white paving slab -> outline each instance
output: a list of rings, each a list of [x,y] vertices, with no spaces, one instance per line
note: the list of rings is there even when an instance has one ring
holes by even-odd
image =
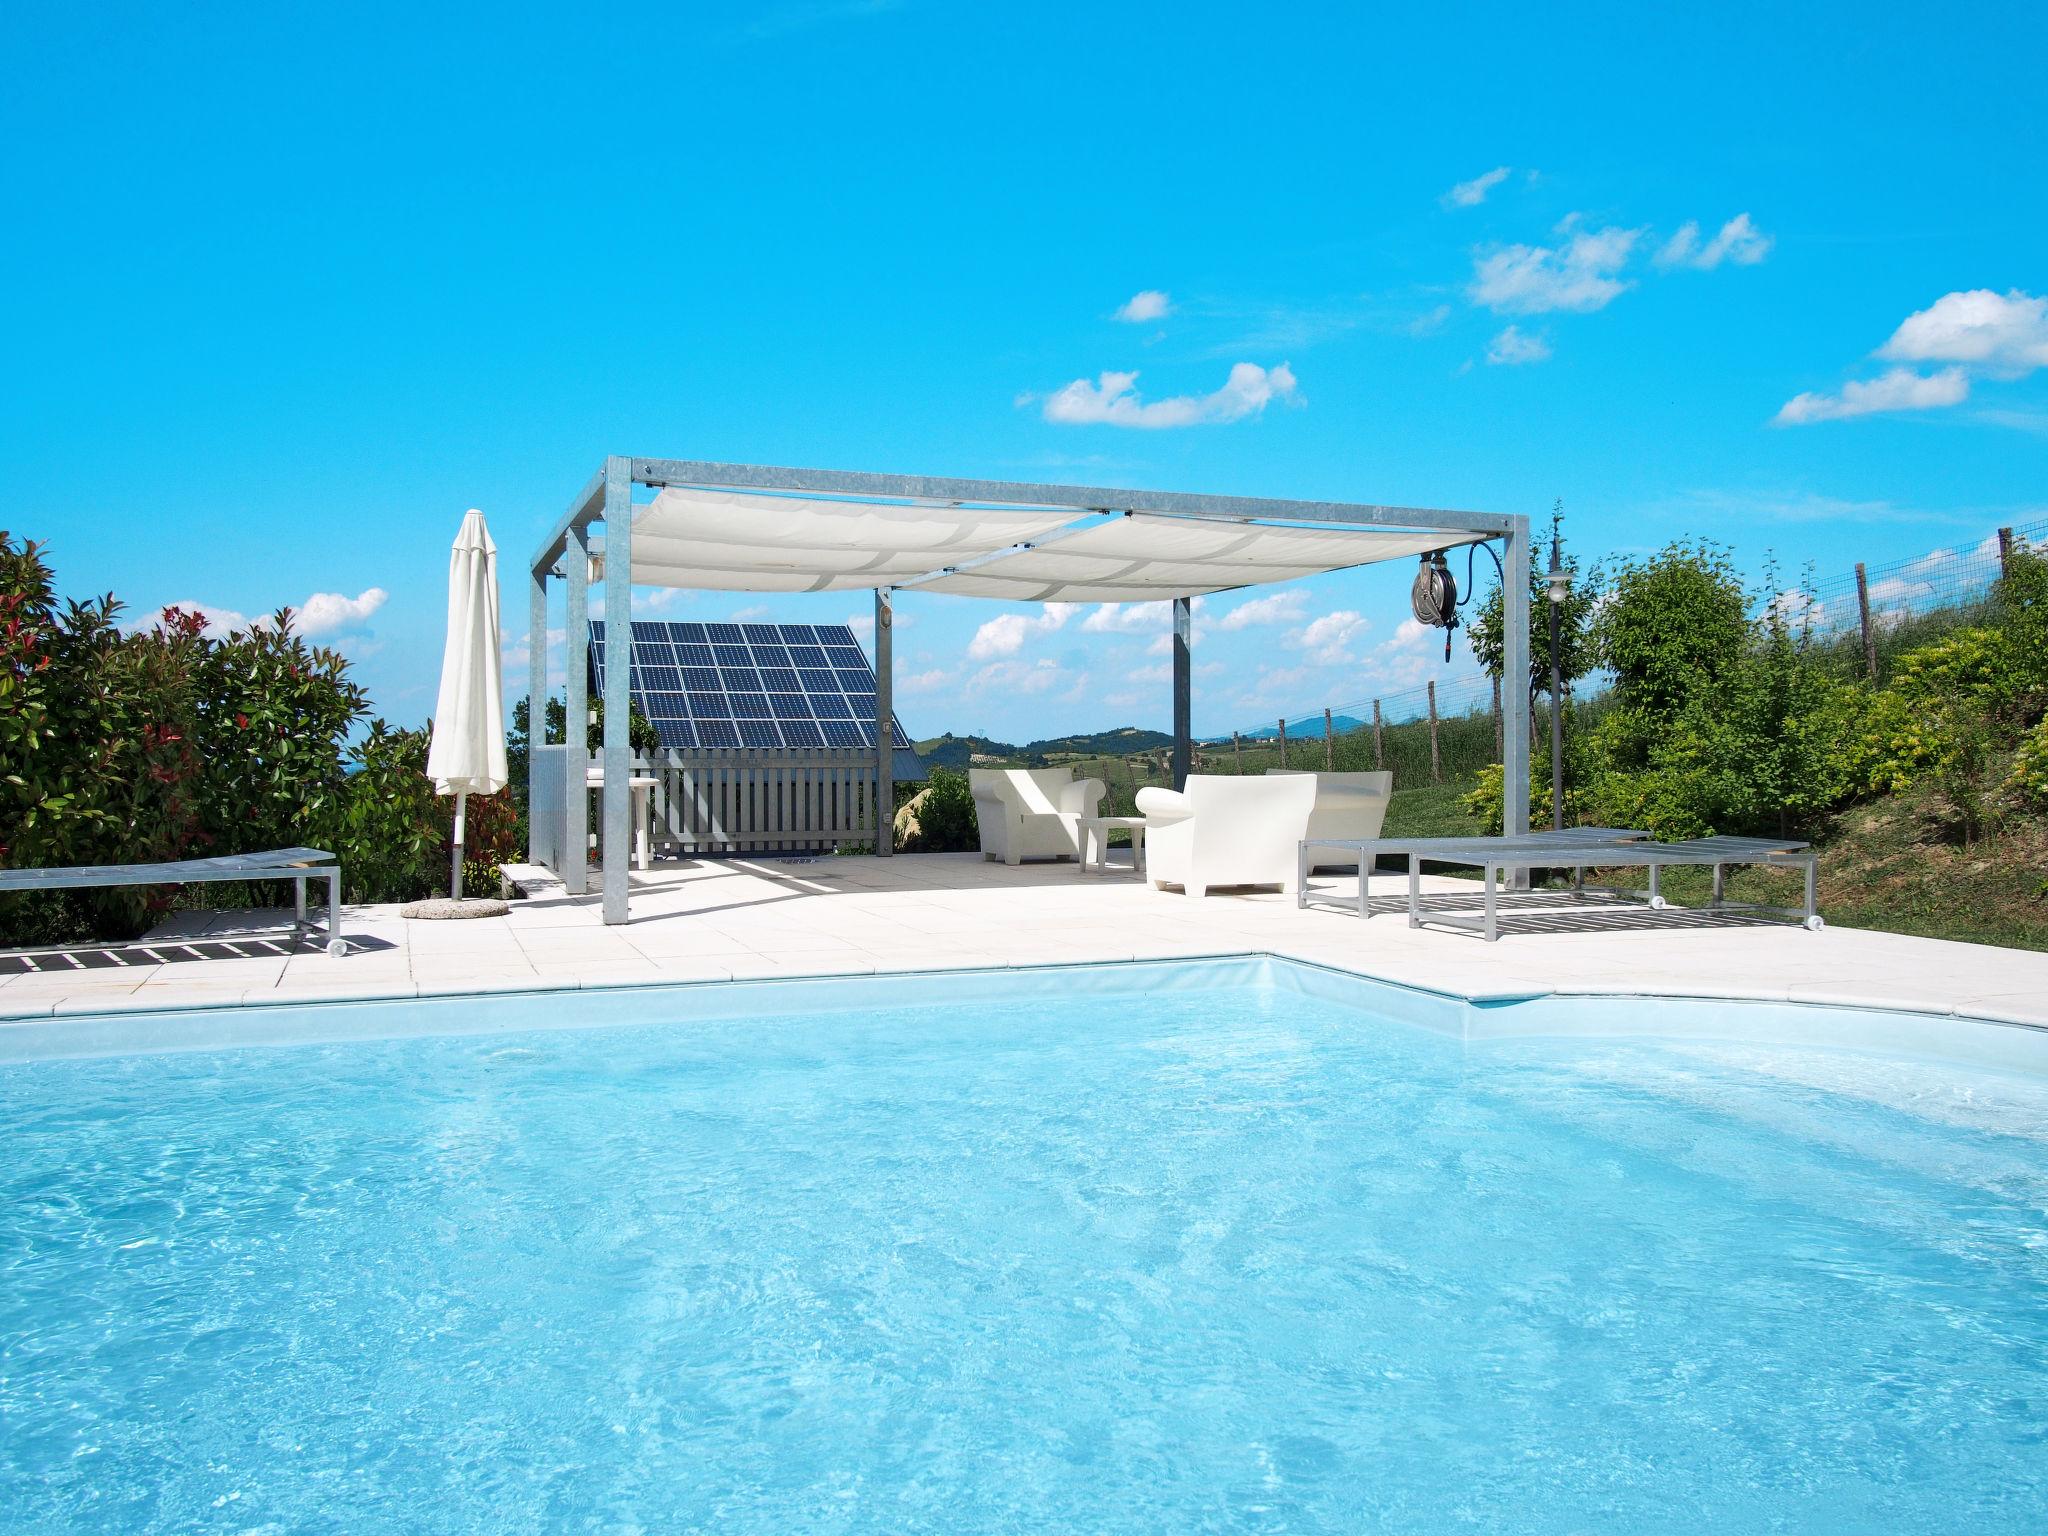
[[[0,1017],[144,1008],[757,977],[862,974],[1268,952],[1377,978],[1476,997],[1582,993],[1839,1002],[2048,1025],[2048,955],[1837,928],[1814,934],[1788,926],[1603,927],[1600,909],[1578,909],[1570,931],[1512,932],[1491,946],[1465,932],[1409,927],[1402,912],[1385,910],[1363,921],[1346,910],[1307,909],[1273,892],[1216,894],[1202,901],[1152,889],[1127,871],[1082,877],[1071,864],[1008,867],[961,854],[782,862],[759,860],[664,865],[634,878],[634,922],[621,929],[602,925],[600,897],[552,894],[514,903],[507,917],[450,923],[401,919],[395,907],[347,908],[344,923],[358,950],[337,961],[322,953],[49,971],[0,979]],[[287,913],[181,913],[162,937],[212,939],[276,929]],[[1351,876],[1324,876],[1315,887],[1335,897],[1354,889]],[[1470,883],[1429,877],[1426,892],[1471,894]],[[1405,882],[1385,875],[1375,894],[1394,898]]]

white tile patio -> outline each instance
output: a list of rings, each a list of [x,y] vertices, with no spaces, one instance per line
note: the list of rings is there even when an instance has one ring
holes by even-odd
[[[620,929],[602,926],[598,898],[547,894],[514,903],[507,917],[459,922],[406,921],[391,907],[350,908],[345,928],[359,950],[337,961],[321,953],[53,971],[0,979],[0,1017],[176,1006],[774,976],[830,975],[1265,952],[1467,996],[1599,993],[1839,1001],[2048,1025],[2048,955],[1834,928],[1818,933],[1777,926],[1612,926],[1593,908],[1565,931],[1509,932],[1495,945],[1463,932],[1410,928],[1397,910],[1362,921],[1346,911],[1300,909],[1277,893],[1216,894],[1201,902],[1149,888],[1127,870],[1083,877],[1071,864],[992,865],[971,854],[788,861],[752,860],[666,864],[634,879],[634,922]],[[179,914],[176,937],[219,938],[278,928],[285,913]],[[1469,894],[1470,883],[1430,878],[1427,891]],[[1351,876],[1320,876],[1316,886],[1334,894],[1351,887]],[[1391,899],[1403,882],[1388,874],[1377,887]]]

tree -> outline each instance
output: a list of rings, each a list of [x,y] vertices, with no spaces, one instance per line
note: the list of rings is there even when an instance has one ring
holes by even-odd
[[[1561,678],[1566,690],[1598,666],[1592,635],[1601,578],[1598,569],[1583,577],[1577,555],[1565,554],[1560,563],[1568,578],[1565,601],[1559,607],[1559,661]],[[1532,699],[1551,688],[1549,588],[1547,561],[1531,560],[1529,583],[1529,662],[1528,695]],[[1505,655],[1502,588],[1497,582],[1467,628],[1474,653],[1494,678],[1502,679]],[[1560,541],[1563,517],[1561,500],[1553,509],[1550,532],[1553,543]]]
[[[1616,573],[1592,628],[1595,658],[1614,672],[1618,703],[1653,720],[1669,719],[1700,689],[1710,687],[1741,655],[1750,635],[1747,598],[1727,551],[1718,545],[1674,543],[1649,559],[1624,563]]]

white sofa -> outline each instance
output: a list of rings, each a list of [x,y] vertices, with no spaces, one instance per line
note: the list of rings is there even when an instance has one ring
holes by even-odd
[[[1149,788],[1138,793],[1138,809],[1146,818],[1146,874],[1156,888],[1178,885],[1190,896],[1203,897],[1212,886],[1275,886],[1291,894],[1298,886],[1299,843],[1306,835],[1317,792],[1312,778],[1306,775],[1255,777],[1191,775],[1183,792]]]
[[[1389,771],[1359,772],[1309,772],[1304,770],[1268,769],[1267,776],[1310,776],[1316,781],[1316,795],[1306,837],[1347,840],[1367,840],[1379,837],[1390,800],[1392,775]],[[1355,867],[1357,860],[1333,849],[1317,853],[1311,870]]]
[[[1073,780],[1071,768],[968,770],[984,858],[1015,865],[1025,858],[1079,858],[1082,851],[1080,820],[1095,815],[1106,787],[1097,779]]]

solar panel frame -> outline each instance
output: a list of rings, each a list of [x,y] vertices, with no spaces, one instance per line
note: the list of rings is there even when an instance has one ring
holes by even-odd
[[[850,751],[874,746],[875,676],[850,628],[844,625],[637,620],[632,623],[630,693],[666,748],[715,752],[798,751]],[[604,687],[604,624],[593,620],[588,662],[595,689]],[[901,749],[910,745],[898,723],[891,737]]]

